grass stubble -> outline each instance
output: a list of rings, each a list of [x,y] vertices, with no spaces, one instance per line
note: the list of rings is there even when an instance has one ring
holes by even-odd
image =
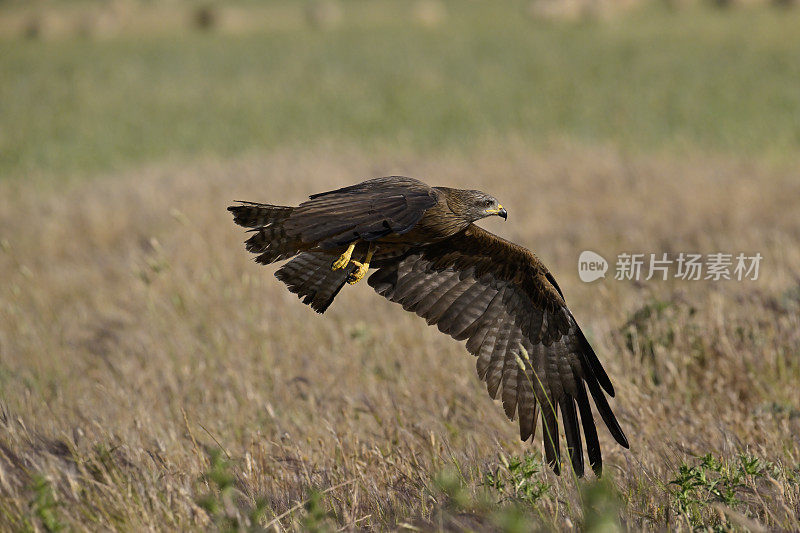
[[[154,165],[64,187],[14,181],[0,183],[0,530],[270,528],[275,530],[386,529],[520,529],[532,524],[545,529],[623,527],[634,529],[796,529],[800,513],[800,406],[797,401],[800,299],[797,163],[759,164],[732,156],[627,156],[615,150],[563,144],[535,153],[521,143],[462,155],[367,154],[355,148],[279,149],[267,154]],[[618,389],[614,407],[632,445],[624,451],[601,429],[606,471],[602,481],[556,477],[542,464],[539,433],[534,445],[523,443],[477,379],[473,361],[462,346],[375,295],[365,284],[346,288],[323,318],[313,313],[246,254],[224,207],[235,198],[294,204],[309,194],[377,174],[408,173],[436,184],[470,186],[493,192],[509,208],[509,223],[487,222],[486,227],[533,249],[550,267]],[[617,252],[759,252],[764,256],[758,281],[615,281],[611,277]],[[586,248],[600,253],[612,262],[609,278],[590,284],[581,283],[576,274],[577,253]]]

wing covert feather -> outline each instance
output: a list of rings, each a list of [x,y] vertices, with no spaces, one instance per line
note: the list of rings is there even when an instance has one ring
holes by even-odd
[[[437,203],[437,194],[434,189],[416,179],[396,176],[368,180],[356,185],[313,195],[294,209],[283,226],[287,234],[306,243],[316,243],[322,250],[351,243],[358,239],[371,241],[392,233],[402,234],[411,230],[422,217],[426,210]]]

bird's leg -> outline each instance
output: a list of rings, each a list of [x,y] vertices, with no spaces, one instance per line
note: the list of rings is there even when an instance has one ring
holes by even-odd
[[[332,263],[331,268],[332,270],[336,270],[344,268],[350,263],[350,260],[356,244],[355,241],[349,245],[347,249],[337,260]]]
[[[369,269],[370,262],[375,252],[375,245],[371,242],[363,262],[353,260],[352,263],[358,267],[348,276],[347,281],[350,284],[354,284],[361,280],[367,273]]]

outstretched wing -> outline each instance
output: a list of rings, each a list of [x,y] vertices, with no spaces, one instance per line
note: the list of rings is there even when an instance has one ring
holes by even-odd
[[[597,474],[602,470],[602,457],[586,386],[600,415],[617,442],[627,448],[628,442],[608,403],[604,392],[614,397],[613,385],[566,305],[552,275],[530,251],[502,239],[472,224],[465,231],[446,240],[411,252],[400,259],[377,264],[379,268],[367,281],[378,293],[414,312],[457,340],[467,340],[466,347],[477,358],[478,376],[486,382],[489,394],[494,400],[500,395],[507,416],[512,420],[518,415],[521,439],[526,440],[535,434],[535,425],[541,408],[544,446],[546,458],[555,471],[559,473],[560,455],[557,414],[560,410],[572,465],[577,475],[583,475],[584,466],[579,420],[582,426],[590,464]]]
[[[306,243],[317,243],[320,248],[327,249],[347,244],[359,240],[371,241],[392,233],[401,234],[410,231],[428,209],[436,204],[436,191],[419,180],[397,176],[371,179],[359,184],[328,192],[312,195],[309,200],[293,210],[283,227],[288,234]]]

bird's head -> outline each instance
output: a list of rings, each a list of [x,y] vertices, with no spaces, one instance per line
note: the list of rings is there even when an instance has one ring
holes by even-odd
[[[495,215],[507,220],[507,210],[500,204],[496,198],[481,191],[473,190],[465,191],[462,208],[465,215],[473,221]]]

